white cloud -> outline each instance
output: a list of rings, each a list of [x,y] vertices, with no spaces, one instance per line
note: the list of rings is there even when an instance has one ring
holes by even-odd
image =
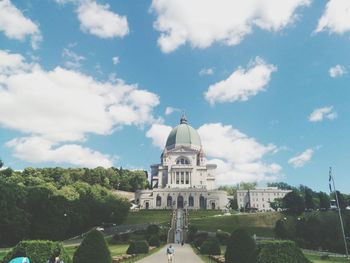
[[[203,48],[207,48],[215,42],[219,42],[228,45],[237,45],[249,34],[253,31],[254,27],[269,31],[278,31],[293,23],[297,19],[296,9],[310,4],[311,0],[259,0],[241,1],[223,0],[219,1],[205,0],[179,0],[175,1],[161,0],[152,0],[151,10],[156,14],[157,18],[154,24],[154,28],[160,32],[158,43],[163,52],[172,52],[180,46],[189,43],[194,47]]]
[[[315,32],[319,32],[328,30],[329,32],[334,33],[341,34],[350,31],[350,1],[346,0],[331,0],[328,1],[324,12],[322,16],[319,20]]]
[[[242,133],[230,125],[224,125],[220,123],[203,124],[197,131],[201,137],[203,148],[211,163],[216,163],[218,167],[216,172],[217,176],[217,182],[220,184],[232,184],[244,181],[247,182],[273,180],[277,179],[281,170],[281,166],[275,163],[267,163],[263,160],[266,155],[276,153],[277,147],[272,144],[264,145],[259,143],[254,139]],[[147,138],[151,138],[154,145],[161,149],[164,148],[167,137],[171,130],[170,126],[158,124],[153,124],[151,128],[146,134]]]
[[[39,137],[52,143],[51,147],[41,148],[53,150],[54,143],[71,142],[81,142],[86,140],[88,134],[94,134],[103,135],[110,134],[117,128],[126,125],[133,125],[140,126],[144,124],[151,123],[155,120],[152,114],[153,108],[159,104],[158,96],[148,91],[139,89],[136,85],[125,84],[120,78],[117,82],[99,82],[89,76],[82,73],[57,67],[49,72],[45,70],[37,63],[26,63],[23,57],[18,54],[11,54],[5,51],[0,51],[0,126],[16,130],[32,137]],[[64,149],[77,149],[72,147],[64,147]],[[63,144],[54,150],[62,149]]]
[[[300,154],[296,156],[289,159],[288,162],[290,164],[295,168],[298,168],[303,166],[308,162],[310,161],[314,153],[314,150],[312,149],[308,149],[306,150]]]
[[[209,75],[213,75],[214,73],[214,72],[213,68],[204,68],[200,70],[199,75],[202,76]]]
[[[335,66],[330,68],[329,71],[329,75],[333,78],[339,77],[347,73],[347,72],[344,66],[338,64]]]
[[[81,66],[81,62],[86,59],[84,56],[81,56],[77,54],[71,50],[66,48],[64,48],[62,54],[62,56],[65,61],[64,60],[64,65],[66,68],[73,69],[79,69]]]
[[[181,112],[181,110],[177,108],[171,107],[166,107],[165,111],[165,115],[169,115],[173,113],[174,112]]]
[[[172,129],[172,127],[166,125],[160,124],[153,124],[149,130],[147,132],[145,136],[153,140],[152,141],[153,145],[161,149],[164,149],[166,143],[167,137],[171,131]]]
[[[25,161],[35,163],[46,162],[67,163],[79,166],[89,167],[93,168],[98,166],[107,167],[113,166],[112,158],[109,156],[82,146],[75,144],[67,144],[60,146],[56,146],[56,144],[49,140],[38,137],[26,137],[22,138],[16,138],[6,143],[6,146],[14,150],[14,156]]]
[[[117,56],[116,56],[112,58],[112,63],[115,65],[119,63],[120,61],[119,57]]]
[[[267,64],[265,61],[258,57],[256,57],[254,61],[250,62],[247,69],[239,68],[235,71],[226,79],[209,86],[208,91],[204,93],[205,98],[210,104],[214,104],[217,102],[224,102],[245,101],[249,99],[250,97],[255,96],[258,92],[263,91],[270,81],[271,77],[271,74],[277,70],[277,67],[271,64]]]
[[[325,119],[334,120],[336,117],[337,119],[337,113],[333,110],[333,106],[329,106],[329,107],[318,108],[313,111],[310,115],[309,117],[309,121],[313,122],[317,122],[321,121]]]
[[[0,31],[3,31],[8,38],[13,39],[20,40],[24,40],[28,36],[32,37],[31,38],[32,47],[37,50],[38,44],[42,39],[41,34],[37,25],[32,21],[24,16],[22,12],[18,9],[8,0],[2,0],[0,3]]]
[[[126,16],[121,16],[109,10],[109,5],[105,5],[99,4],[93,1],[85,1],[80,4],[77,10],[79,20],[81,24],[81,29],[84,31],[102,38],[123,37],[129,33],[128,23]]]

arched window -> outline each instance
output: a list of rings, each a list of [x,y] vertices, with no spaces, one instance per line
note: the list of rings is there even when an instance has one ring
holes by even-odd
[[[161,205],[161,197],[158,195],[157,194],[156,201],[156,206],[160,207]]]
[[[193,207],[194,205],[194,199],[192,195],[190,195],[189,198],[188,202],[189,206],[189,207]]]
[[[206,206],[206,200],[201,194],[199,200],[200,208],[202,209],[206,209],[207,204]]]
[[[179,157],[176,161],[176,164],[181,165],[189,165],[190,163],[189,159],[185,157],[181,156],[183,157]]]
[[[172,206],[172,197],[169,195],[168,194],[167,201],[167,206],[170,207]]]

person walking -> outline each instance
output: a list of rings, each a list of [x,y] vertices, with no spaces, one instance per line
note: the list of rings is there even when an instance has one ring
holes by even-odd
[[[173,261],[173,259],[175,251],[171,244],[170,244],[168,248],[167,247],[166,255],[167,253],[168,263],[174,262]]]

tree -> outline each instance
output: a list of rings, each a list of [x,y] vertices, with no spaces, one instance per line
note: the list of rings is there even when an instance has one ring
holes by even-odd
[[[318,194],[319,200],[319,204],[320,202],[319,206],[320,210],[328,210],[330,207],[330,200],[329,196],[325,193],[323,192],[319,192]]]
[[[251,183],[241,182],[239,188],[239,189],[244,190],[254,190],[256,188],[257,184],[256,182]]]
[[[270,187],[277,187],[278,189],[287,190],[293,190],[293,187],[286,183],[282,182],[271,182],[273,183],[268,183],[267,186]]]
[[[275,227],[274,230],[275,236],[280,239],[289,239],[290,235],[289,236],[288,230],[286,224],[283,220],[279,219],[281,220],[276,221]]]
[[[310,188],[306,188],[308,189],[305,189],[305,208],[309,210],[313,210],[315,207],[315,206],[313,198],[313,192]]]
[[[95,230],[91,230],[84,239],[74,254],[73,259],[73,263],[97,263],[95,262],[104,263],[111,263],[112,261],[111,255],[109,249],[105,240],[103,236],[99,231]]]
[[[4,164],[2,160],[0,158],[0,170],[2,168]]]
[[[228,242],[225,254],[225,260],[226,262],[235,263],[252,263],[256,262],[256,248],[254,240],[250,237],[246,231],[242,229],[237,229],[232,233],[230,238]]]
[[[304,211],[305,207],[304,201],[302,197],[297,193],[295,191],[291,191],[293,192],[290,192],[283,198],[282,203],[282,208],[285,209],[286,213],[290,215],[298,216],[299,215]]]
[[[238,210],[238,206],[237,197],[235,197],[230,199],[229,200],[229,207],[234,210]]]
[[[270,207],[276,211],[279,211],[277,210],[281,209],[282,205],[282,198],[275,198],[274,201],[269,201]]]

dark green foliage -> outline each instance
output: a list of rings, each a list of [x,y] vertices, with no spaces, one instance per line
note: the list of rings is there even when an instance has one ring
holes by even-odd
[[[207,238],[202,244],[200,248],[200,252],[201,254],[210,255],[220,255],[221,253],[220,245],[218,240],[215,238]]]
[[[208,235],[208,233],[206,232],[197,232],[194,239],[193,243],[197,248],[201,247],[202,243],[207,239]]]
[[[73,263],[97,263],[95,262],[104,263],[111,263],[112,261],[111,255],[109,249],[105,240],[103,236],[99,231],[95,230],[91,230],[84,239],[74,254],[73,259]]]
[[[229,202],[229,207],[232,209],[237,211],[238,210],[238,206],[237,197],[230,199]]]
[[[147,233],[149,236],[154,235],[159,235],[160,229],[158,225],[152,224],[148,226],[146,232],[147,230]]]
[[[152,235],[149,239],[148,241],[150,246],[154,246],[159,247],[160,245],[160,239],[158,235]]]
[[[268,183],[267,186],[270,187],[277,187],[278,189],[287,190],[291,190],[295,189],[295,188],[286,183],[282,182],[274,182],[272,183]]]
[[[304,255],[300,249],[296,246],[294,242],[290,241],[262,241],[259,245],[258,263],[308,263],[310,262]]]
[[[320,192],[318,193],[319,201],[319,207],[321,211],[324,210],[328,210],[330,207],[330,200],[329,196],[325,193],[324,192]]]
[[[127,254],[144,254],[149,252],[149,245],[147,241],[145,240],[140,240],[138,241],[132,241],[127,250]]]
[[[70,263],[72,262],[62,244],[58,242],[49,241],[41,240],[27,240],[19,242],[7,255],[6,255],[2,261],[2,263],[8,263],[12,259],[18,257],[28,257],[31,263],[42,263],[47,261],[50,257],[55,249],[59,249],[61,251],[60,255],[60,259],[66,263]]]
[[[130,238],[130,234],[128,233],[117,233],[114,235],[113,236],[110,242],[110,243],[114,244],[121,243],[129,241]]]
[[[281,220],[276,221],[275,227],[274,229],[275,237],[281,239],[288,239],[290,236],[288,232],[287,226],[285,221],[280,219]]]
[[[216,237],[221,245],[227,245],[228,241],[230,238],[230,233],[219,230],[216,233]]]
[[[256,262],[256,248],[254,240],[250,237],[246,231],[242,229],[237,229],[232,233],[230,238],[228,242],[225,254],[225,260],[226,262],[235,263],[252,263]]]
[[[304,211],[305,207],[304,201],[303,199],[297,192],[293,191],[289,193],[283,198],[282,204],[282,208],[284,208],[287,214],[297,216],[301,214]]]
[[[188,229],[188,242],[192,242],[195,238],[195,236],[198,231],[198,227],[194,225],[190,225]]]
[[[112,194],[107,188],[113,188],[108,183],[110,177],[116,176],[116,171],[112,169],[105,169],[100,167],[95,169],[74,169],[52,168],[39,169],[27,168],[22,172],[0,170],[0,246],[13,246],[19,241],[25,239],[38,239],[61,240],[86,232],[94,226],[103,224],[101,222],[120,224],[126,219],[129,209],[129,202]],[[98,176],[92,180],[93,175]]]

